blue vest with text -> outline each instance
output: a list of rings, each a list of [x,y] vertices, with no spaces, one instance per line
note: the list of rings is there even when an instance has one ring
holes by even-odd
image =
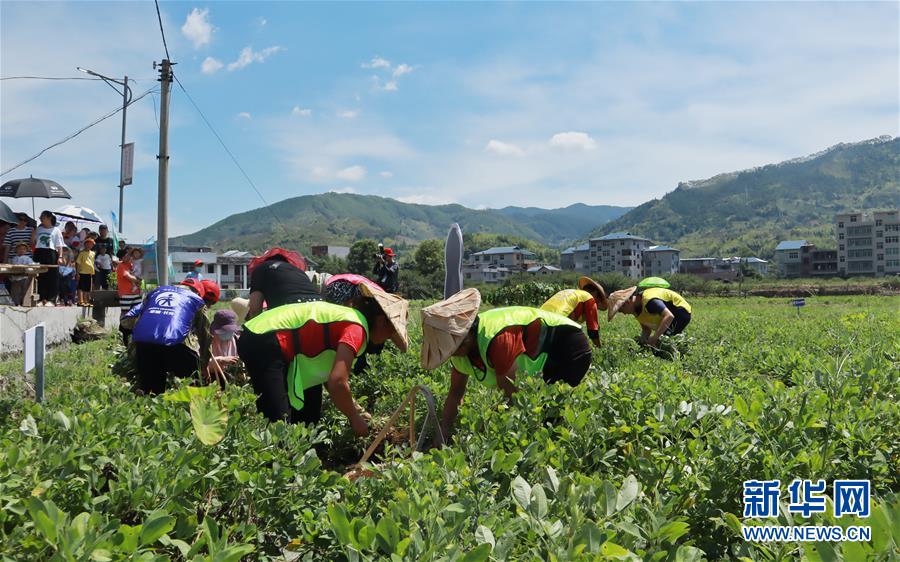
[[[132,338],[136,343],[149,343],[167,346],[181,344],[190,332],[195,314],[204,306],[204,301],[199,296],[188,289],[182,287],[162,286],[151,292],[147,297],[142,310],[134,328]]]

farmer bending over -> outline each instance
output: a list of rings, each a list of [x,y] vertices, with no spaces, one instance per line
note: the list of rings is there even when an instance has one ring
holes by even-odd
[[[257,396],[257,408],[271,421],[315,423],[321,418],[322,386],[326,387],[335,405],[349,420],[355,435],[362,436],[368,434],[368,422],[353,399],[348,381],[354,362],[365,353],[368,343],[381,344],[390,339],[403,352],[408,348],[407,324],[408,304],[404,299],[367,285],[361,287],[361,295],[348,307],[320,301],[281,305],[266,311],[246,322],[237,346]]]
[[[652,347],[656,346],[661,335],[665,334],[669,336],[681,333],[691,321],[692,307],[681,295],[667,288],[649,288],[639,291],[637,287],[632,287],[609,294],[608,322],[620,311],[627,314],[632,314],[641,325],[642,333],[640,339],[642,343]]]
[[[167,373],[179,377],[189,377],[195,372],[205,372],[210,356],[210,344],[209,321],[206,315],[206,307],[203,299],[204,291],[200,281],[188,278],[178,286],[162,286],[149,293],[144,302],[130,310],[122,320],[127,324],[129,318],[137,318],[131,336],[135,346],[135,360],[138,372],[138,386],[145,394],[159,394],[165,391]]]
[[[558,292],[549,299],[542,305],[540,309],[563,315],[578,323],[585,322],[589,339],[598,347],[600,347],[598,310],[607,310],[607,299],[605,291],[601,285],[588,277],[581,277],[578,282],[578,289],[566,289]]]
[[[591,364],[590,343],[578,324],[563,316],[535,308],[518,306],[494,309],[479,313],[481,297],[476,288],[464,290],[422,310],[423,337],[422,364],[425,369],[435,369],[449,359],[452,365],[450,387],[443,411],[442,426],[445,435],[449,435],[458,413],[469,377],[473,377],[480,382],[500,388],[508,398],[517,391],[515,381],[518,370],[530,374],[542,373],[543,380],[548,384],[562,381],[574,387],[581,383]]]

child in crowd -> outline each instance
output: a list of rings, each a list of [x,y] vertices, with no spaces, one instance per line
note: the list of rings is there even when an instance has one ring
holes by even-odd
[[[76,274],[75,263],[73,253],[70,248],[64,246],[60,262],[59,272],[60,280],[60,291],[59,295],[60,303],[66,306],[70,306],[74,304],[75,300],[76,284]]]
[[[215,312],[210,328],[211,337],[211,353],[212,359],[206,369],[207,380],[215,380],[217,369],[222,369],[222,373],[228,381],[234,381],[241,371],[237,348],[237,339],[240,328],[235,311],[224,309]]]
[[[144,250],[138,247],[136,247],[131,250],[132,258],[132,272],[134,276],[138,278],[138,286],[140,286],[143,279],[142,262],[144,255]]]
[[[109,278],[112,268],[112,261],[111,257],[107,252],[107,247],[104,243],[97,246],[97,254],[95,260],[96,277],[94,285],[96,289],[108,290],[109,286]]]
[[[76,258],[76,266],[77,296],[79,306],[90,306],[91,294],[93,284],[92,282],[96,272],[94,263],[96,256],[93,250],[95,243],[92,238],[86,238],[83,242],[83,248],[78,254]]]
[[[30,282],[32,278],[27,275],[13,275],[9,277],[10,283],[10,295],[16,305],[22,305]],[[14,245],[15,255],[10,259],[10,263],[14,265],[31,265],[35,263],[32,258],[30,243],[21,240]]]

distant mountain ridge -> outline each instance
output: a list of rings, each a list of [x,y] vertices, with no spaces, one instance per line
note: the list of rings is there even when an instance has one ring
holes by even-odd
[[[811,155],[741,171],[720,174],[708,179],[680,183],[675,190],[658,199],[647,202],[591,232],[590,238],[615,231],[628,231],[680,249],[683,257],[707,255],[754,255],[771,258],[778,240],[804,238],[822,247],[834,248],[833,216],[842,212],[895,208],[900,204],[900,138],[882,136],[877,138],[855,143],[842,143]]]
[[[631,207],[595,206],[576,204],[562,209],[514,208],[476,210],[454,204],[436,206],[406,203],[393,199],[369,195],[331,193],[290,198],[266,207],[232,215],[192,234],[173,238],[171,243],[181,245],[207,245],[218,249],[235,248],[257,251],[276,244],[304,248],[317,244],[348,245],[361,238],[372,238],[401,244],[412,245],[429,238],[444,238],[452,222],[458,222],[465,232],[482,232],[512,235],[540,242],[546,245],[561,245],[584,236],[589,230],[629,211]]]

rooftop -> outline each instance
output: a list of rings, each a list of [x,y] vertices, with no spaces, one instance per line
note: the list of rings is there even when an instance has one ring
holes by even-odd
[[[519,247],[520,246],[513,246],[509,247],[498,247],[490,248],[486,250],[472,254],[473,255],[496,255],[501,254],[520,253],[524,255],[535,255],[534,253]]]
[[[561,254],[566,254],[564,255],[573,254],[576,252],[587,252],[590,248],[588,243],[580,245],[576,247],[570,247],[562,251]]]
[[[603,236],[598,238],[593,238],[590,240],[623,240],[627,239],[642,240],[649,241],[649,239],[640,236],[634,235],[628,232],[615,232]]]
[[[655,246],[651,246],[645,251],[660,252],[670,251],[679,252],[680,250],[669,246],[663,245],[657,245]]]
[[[775,249],[776,251],[785,250],[799,250],[804,246],[811,245],[805,240],[786,240],[788,241],[783,241],[778,244]]]
[[[555,266],[549,265],[539,265],[541,266],[536,266],[528,268],[527,271],[529,273],[535,273],[543,269],[548,269],[546,270],[557,272],[561,271],[561,269]]]

